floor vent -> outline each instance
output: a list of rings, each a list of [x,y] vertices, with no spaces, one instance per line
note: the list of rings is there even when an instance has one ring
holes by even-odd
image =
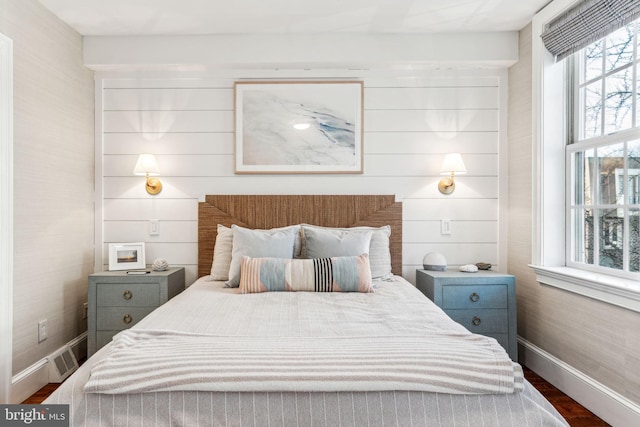
[[[72,373],[78,369],[78,364],[74,354],[68,345],[62,348],[48,357],[49,365],[49,383],[60,383]]]

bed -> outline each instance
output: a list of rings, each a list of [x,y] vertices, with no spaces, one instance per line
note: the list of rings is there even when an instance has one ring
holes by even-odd
[[[499,345],[484,337],[473,335],[450,319],[402,277],[402,204],[390,195],[327,196],[253,196],[211,195],[199,204],[198,223],[199,236],[198,279],[189,288],[122,333],[83,364],[45,403],[70,403],[71,425],[299,426],[506,426],[521,425],[567,426],[558,412],[522,376],[518,365],[511,362]],[[329,258],[334,277],[342,268],[355,273],[335,280],[342,292],[271,292],[269,279],[279,283],[281,276],[265,276],[265,265],[290,273],[303,271],[299,283],[303,283],[310,260],[298,255],[317,251],[314,239],[326,238],[328,233],[357,238],[352,243],[342,239],[339,244],[360,246],[364,240],[371,250],[369,256],[337,256]],[[282,231],[304,223],[302,243],[296,240],[291,261],[262,256],[242,257],[239,288],[229,288],[215,273],[214,251],[219,261],[222,234],[235,229],[234,251],[239,246],[241,232],[254,233],[254,229]],[[387,258],[377,258],[372,239],[387,236]],[[499,360],[499,367],[474,367],[486,358]],[[372,283],[372,288],[348,288],[349,281]],[[251,287],[253,277],[263,277],[255,289]],[[368,269],[351,266],[367,262]],[[249,267],[258,261],[257,273]],[[447,365],[454,359],[461,367]],[[434,353],[437,348],[449,353]]]

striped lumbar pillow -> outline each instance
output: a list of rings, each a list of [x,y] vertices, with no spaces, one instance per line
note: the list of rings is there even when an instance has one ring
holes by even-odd
[[[371,273],[368,255],[364,254],[359,256],[306,259],[259,258],[243,257],[241,264],[240,283],[239,287],[242,293],[251,293],[275,291],[343,292],[373,292]]]

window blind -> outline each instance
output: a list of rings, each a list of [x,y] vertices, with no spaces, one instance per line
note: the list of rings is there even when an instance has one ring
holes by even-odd
[[[545,47],[560,60],[613,32],[631,22],[640,16],[640,0],[583,0],[547,25],[541,36]]]

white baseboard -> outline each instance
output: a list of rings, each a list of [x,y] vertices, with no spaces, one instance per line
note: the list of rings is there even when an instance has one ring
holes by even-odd
[[[535,372],[543,378],[599,417],[613,426],[640,426],[640,406],[618,393],[524,339],[518,336],[519,348],[519,362]]]
[[[13,375],[10,396],[10,401],[7,403],[19,404],[44,386],[48,384],[49,380],[48,359],[44,358],[38,361],[14,376]],[[67,343],[74,352],[76,356],[81,358],[86,356],[86,350],[87,332],[85,332]]]
[[[9,403],[14,404],[19,404],[44,386],[48,384],[48,362],[46,358],[43,358],[38,361],[14,376],[13,376],[12,380]]]

